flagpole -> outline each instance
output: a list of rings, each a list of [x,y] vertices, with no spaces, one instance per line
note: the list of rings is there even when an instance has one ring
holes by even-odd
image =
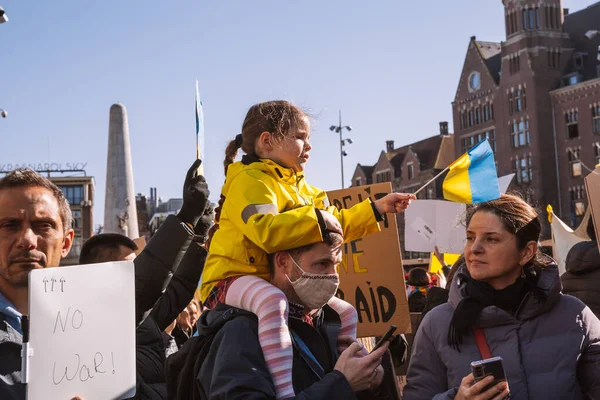
[[[421,191],[447,171],[449,170],[450,166],[448,166],[434,177],[426,183],[420,188],[415,192],[412,194],[416,196],[420,191]]]

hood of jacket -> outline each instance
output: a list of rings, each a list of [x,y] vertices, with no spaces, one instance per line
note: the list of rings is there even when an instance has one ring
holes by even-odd
[[[223,196],[227,197],[231,182],[241,173],[248,171],[258,171],[270,175],[280,182],[291,185],[296,185],[304,179],[304,172],[296,172],[292,169],[286,168],[269,159],[261,159],[253,155],[244,155],[241,161],[229,165],[227,169],[226,181],[222,189]]]
[[[227,304],[220,303],[212,309],[204,311],[201,315],[196,324],[197,330],[197,334],[200,336],[208,336],[217,332],[227,322],[233,318],[244,315],[256,319],[256,315],[250,312],[227,305]]]
[[[600,254],[597,242],[593,241],[583,241],[585,242],[580,242],[574,245],[569,252],[566,259],[566,271],[575,275],[583,274],[595,270],[600,269]]]
[[[556,263],[549,257],[547,257],[547,266],[541,270],[539,279],[537,285],[547,296],[547,300],[543,302],[538,299],[530,291],[524,298],[514,316],[503,310],[495,306],[488,306],[483,309],[476,324],[479,327],[483,328],[509,324],[514,322],[515,318],[522,321],[534,318],[549,311],[556,303],[560,298],[562,287]],[[465,275],[469,275],[466,264],[462,264],[459,268],[450,288],[449,299],[448,301],[454,310],[459,302],[465,297],[466,287],[465,279],[460,279]]]

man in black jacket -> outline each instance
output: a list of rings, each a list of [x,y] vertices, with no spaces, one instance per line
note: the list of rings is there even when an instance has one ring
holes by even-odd
[[[297,291],[292,284],[305,277],[301,270],[309,274],[327,275],[336,273],[335,266],[341,262],[342,235],[330,232],[325,235],[325,241],[286,252],[279,252],[269,257],[272,271],[271,283],[282,290],[286,295],[290,303],[289,324],[293,340],[293,385],[297,399],[326,400],[345,399],[385,399],[392,394],[380,386],[383,379],[382,357],[387,349],[388,343],[370,354],[358,343],[345,338],[346,345],[337,348],[340,329],[340,319],[338,314],[325,303],[335,294],[337,288],[322,284],[326,279],[313,279],[304,286],[306,290]],[[275,399],[275,388],[264,359],[258,338],[258,322],[253,314],[226,306],[220,306],[203,314],[198,324],[199,335],[210,335],[216,332],[208,354],[197,370],[197,380],[201,399],[225,399],[230,400]],[[315,310],[306,308],[307,296],[321,299],[322,307]],[[186,343],[179,352],[185,351],[188,347]],[[188,360],[195,358],[193,354],[188,356]],[[176,398],[183,398],[179,392]],[[231,314],[238,314],[234,319]]]
[[[590,217],[587,228],[587,233],[591,241],[585,241],[575,244],[568,253],[566,260],[566,272],[561,275],[561,280],[563,287],[563,293],[571,295],[578,298],[588,306],[596,316],[600,318],[600,254],[592,218]]]
[[[200,162],[198,161],[189,169],[184,186],[184,204],[178,216],[169,216],[137,258],[133,252],[138,248],[132,240],[122,235],[109,233],[97,235],[89,239],[82,248],[79,264],[88,264],[112,261],[123,261],[133,259],[136,271],[136,314],[137,318],[136,339],[136,394],[134,399],[166,399],[165,365],[167,348],[171,339],[164,331],[186,307],[192,299],[200,279],[207,253],[203,246],[204,238],[210,225],[208,219],[212,218],[211,208],[207,207],[209,193],[203,176],[195,174]],[[166,280],[169,284],[151,308],[147,309],[158,289]],[[139,277],[145,277],[143,290],[138,291]],[[180,252],[184,252],[183,258],[178,256]]]

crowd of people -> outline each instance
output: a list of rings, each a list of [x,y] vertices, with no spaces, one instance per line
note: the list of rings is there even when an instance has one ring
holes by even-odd
[[[224,165],[226,177],[217,209],[212,210],[205,178],[197,173],[201,160],[195,161],[185,176],[182,210],[167,218],[145,248],[139,250],[134,240],[118,234],[103,233],[86,240],[79,257],[82,265],[113,261],[134,261],[135,272],[136,399],[399,399],[393,367],[404,361],[387,351],[399,346],[397,338],[370,352],[356,340],[357,313],[352,305],[336,297],[343,243],[378,233],[385,214],[404,212],[415,196],[395,192],[377,200],[367,199],[345,211],[331,206],[324,191],[307,184],[303,170],[310,157],[310,119],[301,109],[286,101],[271,101],[250,107],[240,133],[227,147]],[[403,399],[600,399],[600,325],[593,281],[600,266],[597,243],[587,242],[574,246],[567,260],[567,272],[562,278],[566,292],[582,299],[563,294],[556,263],[537,249],[542,227],[536,210],[517,195],[503,195],[498,199],[473,206],[466,217],[467,234],[463,256],[434,280],[426,270],[413,269],[407,276],[407,294],[411,311],[424,313],[412,345]],[[58,267],[73,243],[70,206],[58,187],[32,170],[18,169],[0,179],[0,399],[25,399],[26,387],[21,378],[22,317],[28,313],[28,273],[33,269]],[[502,357],[507,380],[491,385],[492,379],[475,380],[470,363],[493,356]],[[240,161],[234,161],[240,149],[245,153]]]

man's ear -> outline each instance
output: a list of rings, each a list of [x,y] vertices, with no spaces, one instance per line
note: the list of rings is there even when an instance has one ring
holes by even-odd
[[[287,274],[289,275],[288,271],[289,267],[289,255],[285,252],[276,252],[274,258],[274,263],[275,273],[279,272],[281,274]]]
[[[74,231],[73,229],[69,229],[66,233],[64,238],[63,240],[61,252],[61,258],[65,258],[68,254],[69,253],[73,243],[74,235]]]

